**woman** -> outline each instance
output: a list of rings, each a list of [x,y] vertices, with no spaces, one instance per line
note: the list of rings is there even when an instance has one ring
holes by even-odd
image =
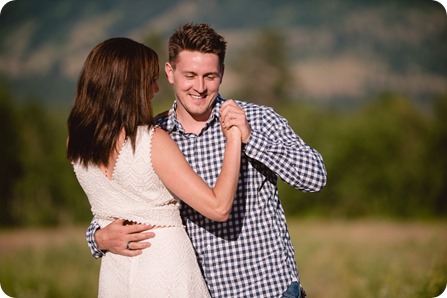
[[[102,259],[99,286],[99,297],[210,297],[202,276],[191,244],[180,218],[178,198],[212,220],[225,221],[229,216],[237,186],[240,163],[241,139],[240,131],[236,128],[222,128],[226,136],[226,150],[219,178],[213,190],[192,170],[175,143],[165,131],[153,125],[151,100],[158,89],[157,81],[159,73],[158,56],[152,49],[126,38],[112,38],[101,43],[92,50],[85,61],[78,83],[75,102],[68,119],[69,137],[67,141],[67,156],[72,163],[78,180],[88,197],[95,218],[102,228],[117,218],[154,226],[156,237],[151,240],[151,247],[136,257],[126,257],[109,253]]]

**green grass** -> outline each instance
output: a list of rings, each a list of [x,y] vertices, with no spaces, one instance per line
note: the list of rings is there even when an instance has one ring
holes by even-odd
[[[447,223],[397,222],[373,220],[355,221],[289,220],[289,228],[294,245],[302,282],[310,298],[360,297],[365,298],[406,297],[438,297],[447,285]],[[75,228],[44,230],[21,230],[0,232],[0,283],[4,292],[11,297],[97,297],[97,281],[100,262],[90,256],[84,237],[85,227]]]
[[[34,298],[61,297],[97,297],[97,282],[100,262],[89,255],[88,248],[83,236],[85,229],[58,229],[56,230],[23,230],[14,232],[0,233],[0,281],[3,291],[8,295],[15,298],[26,297]]]
[[[436,297],[445,289],[447,282],[447,223],[407,223],[376,221],[334,221],[330,222],[314,221],[290,221],[289,226],[296,253],[296,257],[300,272],[301,280],[307,292],[310,297],[360,297],[364,298],[409,297]]]

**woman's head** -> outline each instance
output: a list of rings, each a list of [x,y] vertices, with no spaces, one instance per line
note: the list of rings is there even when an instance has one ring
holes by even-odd
[[[106,164],[117,140],[120,130],[124,128],[134,147],[137,125],[152,124],[152,109],[150,101],[158,90],[157,80],[159,75],[159,64],[156,52],[144,45],[127,38],[111,38],[97,45],[89,54],[82,69],[78,82],[74,106],[68,120],[69,136],[68,157],[72,160],[80,159],[86,165],[91,162],[95,164],[101,163]]]

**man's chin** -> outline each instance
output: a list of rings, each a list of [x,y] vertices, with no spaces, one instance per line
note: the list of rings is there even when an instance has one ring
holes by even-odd
[[[197,121],[207,121],[209,118],[211,114],[211,110],[210,109],[200,108],[202,109],[198,109],[190,110],[189,113],[191,116],[193,118]]]

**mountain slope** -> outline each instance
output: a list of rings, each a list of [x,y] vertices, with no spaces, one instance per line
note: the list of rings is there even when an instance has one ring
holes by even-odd
[[[267,28],[272,29],[284,36],[290,60],[290,68],[294,71],[298,95],[328,101],[343,98],[361,98],[386,90],[404,92],[421,100],[440,93],[447,93],[447,19],[444,8],[437,2],[428,0],[383,1],[323,0],[306,1],[288,0],[240,0],[220,1],[216,0],[182,1],[171,0],[157,1],[142,0],[134,1],[113,0],[103,1],[71,0],[53,1],[15,0],[5,5],[0,16],[0,82],[7,84],[14,94],[21,98],[32,96],[40,98],[45,102],[65,104],[71,102],[76,79],[84,60],[91,48],[104,39],[114,36],[127,36],[143,42],[151,36],[158,36],[162,45],[158,52],[165,52],[166,39],[176,26],[185,22],[208,22],[226,37],[229,43],[226,81],[241,82],[231,65],[237,58],[240,51],[254,46],[258,31]],[[225,91],[234,92],[237,88],[224,84]]]

